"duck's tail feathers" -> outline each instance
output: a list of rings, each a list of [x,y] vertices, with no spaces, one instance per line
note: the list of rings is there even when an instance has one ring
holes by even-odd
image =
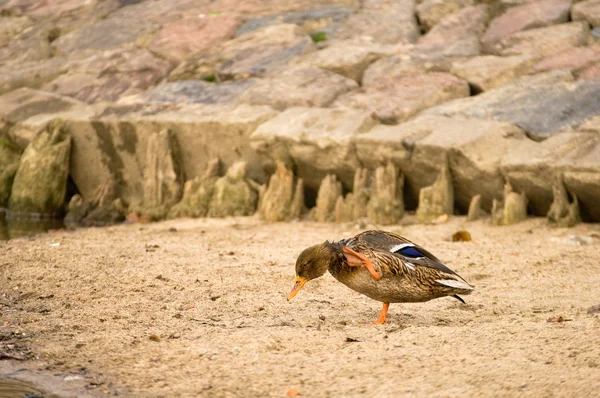
[[[458,300],[464,304],[466,304],[466,303],[460,296],[456,295],[452,295],[452,297]]]
[[[474,289],[474,287],[463,281],[458,280],[454,279],[443,279],[441,280],[436,280],[436,282],[442,285],[455,289],[460,290],[455,293],[466,294],[470,294]]]

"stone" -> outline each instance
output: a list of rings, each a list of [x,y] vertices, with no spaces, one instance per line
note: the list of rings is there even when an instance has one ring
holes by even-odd
[[[139,18],[129,19],[124,19],[113,17],[109,17],[94,24],[82,27],[58,38],[52,42],[52,46],[58,54],[64,55],[76,53],[107,50],[133,44],[141,37],[151,34],[159,28],[159,25],[147,21]]]
[[[568,70],[577,78],[585,78],[589,79],[600,78],[600,76],[589,76],[589,69],[600,64],[600,46],[592,47],[573,47],[546,57],[541,60],[533,67],[533,71],[537,73],[542,72],[559,69]]]
[[[20,160],[19,166],[14,179],[9,202],[10,211],[16,213],[34,213],[48,215],[56,215],[63,211],[68,176],[71,145],[71,136],[59,118],[48,124],[26,148]]]
[[[288,153],[295,166],[295,174],[304,180],[305,190],[316,194],[323,178],[329,174],[335,174],[339,180],[349,188],[352,186],[355,171],[360,165],[353,144],[355,137],[366,132],[377,124],[377,120],[372,117],[370,113],[356,110],[294,107],[290,108],[259,126],[250,137],[252,147],[260,154],[266,158],[272,157],[276,148],[280,147],[284,151]]]
[[[367,209],[371,192],[371,178],[369,170],[365,168],[358,168],[354,176],[353,188],[352,209],[351,219],[352,221],[367,217]],[[381,183],[377,186],[381,188]]]
[[[192,55],[178,66],[169,76],[169,81],[212,79],[217,81],[232,80],[238,80],[256,76],[264,76],[277,69],[286,65],[294,59],[302,55],[315,51],[316,47],[309,36],[298,26],[291,24],[280,24],[266,27],[222,43]]]
[[[472,6],[476,4],[476,0],[424,0],[417,5],[416,9],[419,20],[422,27],[425,31],[429,31],[445,17],[454,13],[468,6]]]
[[[218,158],[212,160],[202,176],[198,176],[191,180],[185,182],[183,190],[183,196],[180,202],[169,209],[168,218],[189,217],[195,218],[204,217],[208,214],[209,207],[214,192],[215,184],[220,176],[220,161]]]
[[[408,119],[425,109],[458,98],[469,96],[469,87],[467,82],[450,74],[437,72],[425,73],[408,73],[388,78],[381,78],[372,83],[364,84],[362,89],[343,95],[336,100],[335,105],[345,107],[362,109],[373,112],[383,123],[394,124]]]
[[[404,213],[403,193],[404,181],[404,175],[398,172],[397,166],[392,163],[388,163],[386,167],[381,166],[376,169],[370,196],[367,207],[367,214],[370,220],[375,223],[381,225],[389,225],[394,224],[403,217]]]
[[[563,130],[576,127],[589,117],[598,114],[598,95],[600,95],[600,81],[594,80],[568,83],[568,74],[566,81],[522,80],[500,88],[488,91],[477,96],[448,102],[437,107],[426,110],[423,114],[434,114],[450,116],[459,115],[469,118],[491,119],[510,122],[525,130],[530,138],[538,141],[543,140]],[[560,73],[547,76],[561,77]]]
[[[10,197],[13,181],[18,168],[22,150],[9,138],[8,133],[9,125],[0,121],[0,208],[5,208],[7,205]]]
[[[485,29],[488,19],[488,6],[484,4],[480,5],[466,7],[461,10],[446,16],[425,35],[418,40],[419,44],[429,45],[450,43],[475,37],[479,38]]]
[[[255,211],[258,198],[257,192],[247,180],[247,162],[240,161],[232,165],[227,171],[225,176],[221,177],[215,182],[214,191],[210,203],[207,215],[211,217],[245,216],[252,215]]]
[[[191,54],[208,48],[229,39],[233,37],[236,30],[241,23],[241,19],[238,15],[227,13],[207,17],[205,18],[188,18],[171,22],[164,25],[155,34],[150,41],[147,48],[155,54],[173,61],[183,61]]]
[[[466,80],[479,92],[485,91],[505,85],[512,82],[519,77],[528,74],[538,58],[527,56],[515,56],[501,57],[490,55],[486,55],[453,62],[450,72],[457,76]]]
[[[304,185],[303,181],[300,177],[297,181],[295,190],[294,194],[290,208],[290,218],[293,220],[300,219],[306,211],[306,208],[304,198]]]
[[[366,85],[374,84],[377,80],[389,78],[407,73],[408,72],[421,73],[425,71],[430,72],[449,72],[453,61],[458,60],[477,55],[480,53],[479,38],[472,38],[457,42],[440,45],[408,45],[402,48],[399,54],[392,56],[383,58],[375,62],[366,69],[363,76],[362,83]]]
[[[261,219],[270,222],[287,221],[299,217],[302,211],[298,211],[299,204],[294,205],[294,201],[298,199],[297,195],[303,196],[303,192],[297,192],[297,187],[294,186],[301,182],[294,183],[295,177],[293,172],[289,170],[283,161],[277,161],[275,173],[271,177],[266,190],[259,205],[259,214]],[[293,212],[292,206],[296,206]]]
[[[378,45],[375,43],[366,44],[349,41],[339,41],[321,50],[306,56],[302,61],[326,70],[342,75],[359,83],[361,82],[363,74],[367,67],[382,56],[391,55],[398,51],[395,46],[383,45]]]
[[[68,205],[68,210],[64,220],[66,226],[71,228],[82,226],[103,226],[115,224],[124,221],[125,217],[126,209],[120,198],[117,196],[115,180],[111,177],[109,177],[97,187],[92,199],[86,200],[81,195],[77,194],[72,197]]]
[[[284,110],[288,108],[297,106],[310,107],[328,107],[338,96],[358,87],[356,82],[338,74],[312,66],[301,66],[284,69],[280,74],[259,80],[238,96],[236,102],[254,105],[268,105],[278,110]]]
[[[90,213],[91,207],[90,203],[84,200],[82,196],[76,193],[70,200],[67,207],[67,213],[64,219],[65,226],[69,228],[74,228],[83,225],[83,221],[85,217]]]
[[[571,10],[571,17],[573,21],[577,21],[581,20],[586,21],[595,28],[600,27],[600,1],[596,0],[586,0],[574,4]]]
[[[324,6],[271,15],[263,17],[251,19],[247,21],[239,27],[235,34],[236,37],[256,30],[267,26],[284,23],[289,24],[294,24],[302,26],[308,33],[323,32],[329,37],[333,37],[346,18],[355,11],[352,7],[341,5],[326,5]]]
[[[509,35],[495,44],[490,50],[500,55],[522,55],[539,56],[543,57],[558,53],[572,47],[584,46],[588,43],[589,29],[589,25],[585,22],[579,21],[526,30]]]
[[[473,196],[469,205],[467,216],[467,221],[474,221],[480,218],[484,213],[484,212],[481,208],[481,194],[478,194]]]
[[[28,62],[37,62],[49,58],[54,54],[48,39],[48,30],[45,28],[38,28],[34,25],[33,27],[26,29],[16,37],[12,37],[10,41],[4,46],[0,46],[0,65],[7,64],[17,65]]]
[[[72,97],[88,103],[100,101],[114,101],[121,97],[142,92],[161,81],[169,72],[172,68],[172,63],[157,57],[148,51],[128,48],[103,51],[86,58],[68,63],[68,73],[62,75],[44,86],[45,90]]]
[[[0,20],[0,48],[9,45],[12,40],[20,35],[23,31],[32,26],[34,22],[27,16],[3,16]]]
[[[596,80],[600,79],[600,63],[594,63],[576,72],[578,79],[583,80]]]
[[[219,83],[212,83],[204,81],[194,80],[186,80],[171,82],[167,82],[154,87],[143,93],[130,97],[124,98],[119,102],[126,103],[153,102],[176,103],[193,103],[216,104],[229,104],[234,103],[239,96],[249,88],[257,83],[256,79],[246,79],[248,80],[230,81]]]
[[[433,184],[429,186],[422,188],[419,193],[419,204],[416,213],[416,219],[422,223],[429,222],[441,216],[448,215],[452,215],[454,211],[454,194],[450,172],[447,166],[442,168]]]
[[[353,193],[348,193],[345,198],[340,195],[337,200],[335,205],[334,216],[334,221],[337,223],[344,223],[352,221],[353,205]]]
[[[372,38],[374,42],[383,44],[414,43],[418,38],[420,34],[415,17],[415,0],[368,0],[363,2],[362,7],[359,11],[349,17],[344,24],[336,34],[336,38],[341,39],[349,39],[357,37],[368,37]]]
[[[160,211],[166,215],[168,209],[180,201],[185,178],[181,160],[179,146],[175,135],[172,130],[165,129],[157,133],[150,135],[146,146],[145,167],[143,173],[143,207],[146,209],[155,209],[160,208]]]
[[[333,174],[328,174],[322,181],[319,188],[315,207],[313,211],[313,219],[318,222],[330,222],[335,221],[335,211],[338,198],[342,197],[342,185]]]
[[[58,57],[45,60],[21,63],[17,64],[11,64],[0,66],[0,95],[22,87],[27,87],[37,89],[56,78],[67,71],[64,58]]]
[[[510,183],[506,183],[504,190],[504,198],[503,203],[494,199],[492,210],[492,222],[497,225],[511,225],[523,221],[527,218],[527,197],[523,194],[515,193]]]
[[[556,178],[553,187],[553,201],[546,216],[550,224],[559,227],[572,227],[581,222],[581,218],[577,196],[572,194],[572,200],[570,200],[569,195],[565,187],[562,175],[558,174]]]
[[[509,8],[502,14],[493,19],[490,23],[485,33],[482,37],[482,42],[487,45],[493,44],[517,32],[529,29],[564,23],[569,22],[569,12],[572,4],[572,0],[539,0],[525,3],[521,5]]]

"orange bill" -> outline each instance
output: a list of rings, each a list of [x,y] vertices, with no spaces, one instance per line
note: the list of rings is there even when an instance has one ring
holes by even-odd
[[[308,280],[304,278],[297,276],[296,277],[296,281],[293,288],[289,294],[288,293],[287,299],[288,301],[295,297],[299,290],[305,285]]]

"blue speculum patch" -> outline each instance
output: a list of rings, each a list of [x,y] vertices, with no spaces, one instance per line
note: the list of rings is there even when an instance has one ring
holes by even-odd
[[[421,257],[425,257],[425,255],[418,249],[415,247],[409,246],[401,249],[396,252],[406,257],[415,258]]]

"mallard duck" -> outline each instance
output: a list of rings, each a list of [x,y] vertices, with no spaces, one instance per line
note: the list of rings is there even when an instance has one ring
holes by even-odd
[[[467,295],[473,292],[474,288],[427,250],[394,233],[373,230],[361,233],[351,238],[335,242],[325,242],[305,249],[299,256],[296,263],[296,282],[288,297],[289,302],[307,282],[321,276],[328,270],[339,281],[350,288],[375,300],[383,302],[383,307],[375,324],[386,323],[389,303],[412,302],[423,302],[446,296],[451,296],[464,303],[459,294]]]

